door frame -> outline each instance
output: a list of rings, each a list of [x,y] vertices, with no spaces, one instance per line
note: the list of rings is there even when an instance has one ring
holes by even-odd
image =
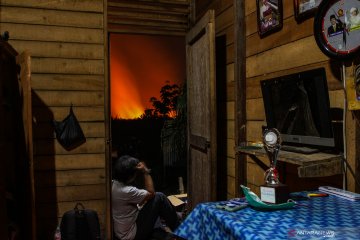
[[[105,139],[106,141],[105,152],[106,192],[106,207],[105,232],[106,236],[109,240],[113,239],[113,225],[112,216],[111,193],[111,183],[112,185],[111,176],[112,171],[111,167],[112,155],[111,157],[112,149],[111,122],[111,97],[110,92],[111,88],[110,79],[110,49],[109,44],[110,34],[138,34],[152,36],[181,36],[185,37],[187,29],[182,32],[178,30],[174,31],[175,30],[171,31],[171,27],[161,30],[151,30],[138,29],[135,27],[131,28],[119,29],[113,29],[108,22],[108,2],[109,1],[105,0],[103,5],[104,9],[103,19],[104,25],[104,61],[105,71],[104,75],[105,87],[104,85],[105,99],[104,101],[105,105]],[[161,2],[160,5],[167,5],[167,2]],[[141,17],[134,20],[141,22]],[[182,5],[188,4],[190,7],[190,3],[179,3]],[[117,24],[122,24],[118,20]],[[186,16],[183,18],[188,19],[188,17]],[[188,28],[189,22],[186,27]],[[190,10],[188,14],[190,16]],[[171,21],[169,24],[172,25]],[[140,6],[142,4],[139,2]],[[185,41],[184,44],[185,47]]]

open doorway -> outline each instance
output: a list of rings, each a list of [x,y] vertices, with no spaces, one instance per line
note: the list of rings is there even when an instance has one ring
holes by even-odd
[[[132,155],[145,162],[151,170],[156,190],[169,194],[179,193],[180,189],[179,182],[179,176],[185,181],[182,186],[186,186],[186,148],[184,147],[183,157],[174,156],[173,152],[179,149],[169,148],[169,145],[173,145],[174,138],[170,137],[175,131],[172,127],[181,121],[179,111],[186,115],[186,109],[179,110],[179,102],[186,96],[184,92],[186,71],[184,37],[125,34],[110,34],[110,78],[111,114],[112,157],[116,158],[124,154]],[[183,129],[185,135],[186,129],[186,124]]]

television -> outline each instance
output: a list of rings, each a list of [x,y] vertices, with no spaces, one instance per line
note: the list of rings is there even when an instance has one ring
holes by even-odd
[[[329,98],[328,91],[326,73],[324,68],[319,68],[311,70],[261,81],[261,86],[267,126],[269,128],[276,128],[280,133],[284,144],[299,146],[322,148],[323,147],[334,147],[335,143],[332,128]]]

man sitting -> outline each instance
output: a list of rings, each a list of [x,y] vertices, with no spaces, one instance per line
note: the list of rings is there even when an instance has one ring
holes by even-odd
[[[116,159],[113,168],[112,201],[112,212],[114,224],[114,232],[117,238],[122,240],[143,239],[148,239],[153,233],[155,224],[160,217],[172,231],[179,225],[179,220],[175,210],[165,195],[159,192],[155,192],[152,178],[149,170],[144,163],[133,157],[126,155]],[[137,177],[143,177],[144,181],[144,189],[134,186],[134,182]]]

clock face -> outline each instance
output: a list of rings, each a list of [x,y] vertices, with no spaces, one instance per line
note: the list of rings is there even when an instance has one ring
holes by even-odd
[[[359,51],[360,47],[360,0],[329,0],[327,1],[323,1],[320,5],[314,21],[314,32],[317,43],[322,51],[330,57],[339,58],[349,58]]]

